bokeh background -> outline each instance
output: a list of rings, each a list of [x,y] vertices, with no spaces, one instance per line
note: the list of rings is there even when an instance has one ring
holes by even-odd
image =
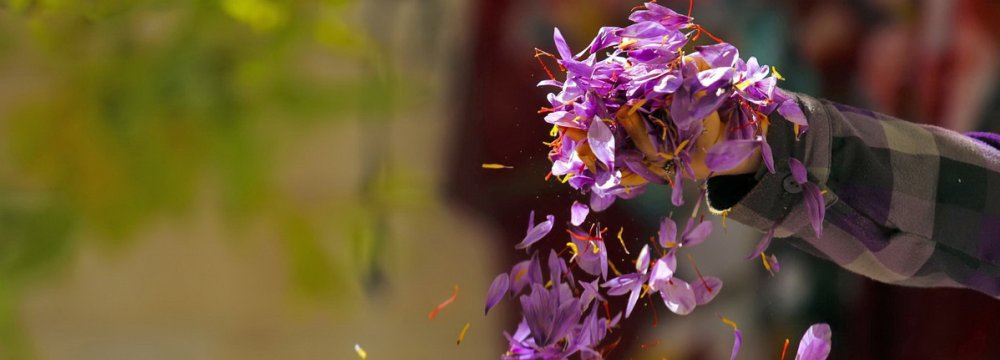
[[[544,181],[546,126],[536,112],[546,93],[533,85],[545,75],[532,55],[535,47],[552,50],[551,29],[558,26],[577,50],[603,25],[622,25],[636,1],[604,0],[212,0],[0,0],[0,359],[354,359],[357,343],[374,359],[492,359],[505,349],[501,332],[518,321],[507,302],[483,318],[482,299],[492,277],[524,256],[513,251],[531,209],[565,218],[568,204],[582,197],[561,184]],[[782,70],[785,88],[961,131],[1000,130],[1000,6],[995,0],[696,0],[693,13],[701,24],[750,55]],[[783,270],[771,278],[758,263],[741,260],[760,234],[732,223],[694,253],[700,268],[728,282],[718,300],[685,318],[672,315],[659,305],[657,326],[647,303],[625,323],[614,359],[726,359],[732,332],[716,318],[722,314],[742,325],[745,341],[741,359],[776,359],[785,338],[796,340],[810,323],[829,322],[834,330],[834,359],[999,358],[1000,304],[994,299],[965,290],[900,288],[874,283],[777,242],[773,247]],[[667,189],[652,189],[639,199],[619,203],[598,217],[604,223],[625,226],[630,248],[637,249],[661,216],[687,210],[670,208]],[[431,321],[426,315],[457,286],[461,289],[456,301]],[[482,170],[482,162],[514,165],[510,170]],[[684,12],[688,1],[665,0],[660,2]],[[462,345],[454,344],[465,323],[472,324]]]

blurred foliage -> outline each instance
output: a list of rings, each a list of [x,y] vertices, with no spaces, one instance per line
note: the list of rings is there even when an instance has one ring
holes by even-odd
[[[291,2],[268,0],[171,1],[155,0],[0,0],[0,91],[0,239],[0,349],[8,355],[18,354],[11,307],[18,288],[57,268],[86,233],[113,249],[125,245],[141,226],[158,216],[182,215],[194,205],[207,183],[218,191],[229,220],[236,224],[260,212],[279,222],[296,285],[307,295],[334,295],[343,284],[344,259],[330,256],[320,224],[332,221],[336,214],[308,214],[280,195],[271,176],[276,166],[275,152],[288,140],[276,134],[303,133],[319,123],[364,117],[366,122],[387,119],[401,93],[409,92],[387,61],[386,49],[371,37],[371,29],[356,21],[362,6],[349,0]],[[381,209],[369,207],[366,194],[345,207],[361,209],[346,229],[358,249],[373,249]],[[375,153],[373,169],[364,177],[380,177],[384,156]],[[380,194],[385,188],[378,182],[364,193]]]

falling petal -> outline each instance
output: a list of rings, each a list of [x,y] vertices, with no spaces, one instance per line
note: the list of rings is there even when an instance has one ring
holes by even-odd
[[[729,140],[718,143],[709,149],[705,157],[705,164],[712,172],[719,172],[729,170],[737,166],[754,153],[753,152],[754,148],[758,146],[758,140]]]
[[[589,213],[590,209],[587,205],[574,201],[571,207],[571,223],[575,226],[580,226],[584,222],[586,218]]]
[[[671,199],[674,206],[682,206],[684,202],[683,199],[682,176],[682,172],[678,170],[675,175],[675,178],[673,182]]]
[[[456,345],[460,345],[464,339],[468,330],[470,329],[471,323],[467,322],[461,330],[458,336],[456,343]]]
[[[773,237],[778,224],[775,224],[767,231],[755,247],[754,251],[745,258],[749,260],[761,255],[768,247]]]
[[[444,308],[450,304],[455,301],[459,292],[459,288],[458,285],[454,285],[453,290],[453,294],[449,298],[445,300],[435,308],[428,314],[428,319],[431,320]]]
[[[738,354],[742,344],[742,334],[738,327],[736,323],[724,317],[720,317],[722,321],[733,328],[734,334],[734,342],[731,354],[731,360],[735,360]]]
[[[723,284],[722,280],[716,277],[709,276],[698,279],[698,282],[691,285],[692,287],[697,305],[704,305],[712,301],[718,294],[721,290]]]
[[[832,336],[830,326],[824,323],[819,323],[809,327],[801,339],[796,356],[796,360],[823,360],[827,358],[831,350],[831,340]]]
[[[629,317],[634,307],[638,300],[641,293],[641,285],[636,287],[631,290],[626,309],[625,318]]]
[[[489,310],[495,306],[503,297],[509,289],[510,282],[509,281],[509,275],[506,273],[502,273],[493,280],[487,294],[484,314],[488,314]]]
[[[610,129],[600,118],[595,117],[590,126],[588,133],[588,142],[590,147],[597,159],[603,163],[609,168],[614,168],[615,164],[615,140],[613,132]]]
[[[693,219],[690,219],[681,240],[682,246],[691,247],[699,244],[708,238],[712,231],[713,225],[710,221],[703,221],[692,228],[693,223]]]
[[[769,269],[772,274],[777,273],[780,271],[780,264],[778,261],[777,257],[773,254],[772,254],[766,257],[766,265],[767,263]]]
[[[655,261],[649,275],[648,283],[652,291],[659,291],[672,279],[676,268],[676,257],[671,253],[667,253],[669,254]]]
[[[765,139],[760,142],[761,150],[761,155],[764,163],[769,172],[773,174],[775,173],[774,161],[773,159],[772,150],[770,146]]]
[[[807,182],[807,171],[804,165],[797,159],[793,158],[789,158],[789,167],[795,181],[800,184],[803,184]]]
[[[530,228],[523,240],[519,244],[514,247],[517,249],[526,249],[544,237],[551,231],[554,223],[554,215],[547,215],[547,220],[537,224]]]
[[[367,359],[367,353],[359,344],[355,344],[354,349],[358,356],[363,360]]]
[[[679,315],[687,315],[693,311],[697,304],[694,292],[690,284],[685,281],[675,277],[660,289],[660,293],[667,308],[671,311]]]
[[[590,199],[590,208],[595,212],[600,212],[605,210],[613,204],[616,198],[614,195],[610,195],[602,196],[596,192],[592,192]]]
[[[650,260],[649,251],[649,245],[645,245],[641,250],[638,256],[636,264],[636,270],[641,273],[645,274],[648,268]]]
[[[818,187],[818,186],[812,183],[806,183],[802,185],[803,187],[804,199],[811,224],[817,238],[822,238],[823,230],[823,223],[825,215],[825,202],[823,196]]]
[[[661,247],[668,248],[675,246],[676,241],[677,229],[676,223],[672,219],[668,217],[664,217],[661,222],[658,235],[659,239],[659,243]]]

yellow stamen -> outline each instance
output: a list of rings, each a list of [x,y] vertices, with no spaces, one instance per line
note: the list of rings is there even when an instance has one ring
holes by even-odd
[[[551,288],[553,284],[552,280],[550,280],[543,286],[546,288]]]
[[[561,180],[560,178],[560,182],[565,184],[566,183],[570,180],[569,179],[573,177],[575,175],[572,173],[567,173]]]
[[[513,169],[513,166],[503,165],[501,164],[486,163],[482,164],[482,169]]]
[[[738,328],[737,324],[731,320],[723,316],[720,316],[722,322],[730,326],[735,330],[739,329]]]
[[[626,253],[626,254],[630,254],[627,248],[624,243],[623,237],[622,237],[624,229],[625,228],[621,227],[619,233],[618,231],[617,237],[620,242],[622,247]]]
[[[679,146],[675,149],[674,154],[676,156],[688,145],[689,141],[690,140],[685,140],[681,142]]]
[[[592,252],[593,254],[597,254],[601,251],[600,250],[596,243],[592,240],[591,239],[590,244],[592,248]]]
[[[615,275],[616,273],[616,276],[622,276],[622,273],[614,266],[613,262],[609,261],[608,264],[609,266],[612,270]]]
[[[365,350],[361,348],[362,347],[358,344],[355,344],[354,349],[358,355],[362,360],[364,360],[367,358],[367,354]]]
[[[784,81],[785,80],[786,80],[778,71],[776,67],[772,66],[771,69],[776,79]]]
[[[552,137],[556,137],[558,135],[559,131],[559,127],[558,125],[554,125],[550,131],[549,135]]]
[[[636,103],[632,105],[628,112],[629,117],[630,116],[636,113],[641,106],[645,104],[647,100],[643,99],[636,102]]]
[[[773,273],[766,254],[762,252],[761,255],[762,262],[765,269],[773,276]]]
[[[638,43],[638,40],[633,38],[623,38],[619,46],[620,49],[623,49],[634,44]]]
[[[741,91],[751,85],[751,81],[749,80],[745,80],[735,85],[736,88]]]
[[[457,339],[456,345],[460,345],[464,338],[471,325],[471,323],[467,322],[461,330]]]

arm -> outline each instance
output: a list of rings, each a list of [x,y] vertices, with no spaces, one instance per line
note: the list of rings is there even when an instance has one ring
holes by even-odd
[[[755,174],[712,177],[708,182],[709,202],[716,209],[728,209],[730,218],[764,231],[776,224],[776,237],[791,237],[792,242],[803,249],[833,261],[850,270],[883,282],[914,286],[943,286],[972,288],[995,297],[1000,296],[1000,152],[984,143],[945,129],[909,123],[883,115],[798,95],[799,102],[809,121],[810,129],[796,142],[788,121],[774,121],[767,138],[773,151],[776,174],[760,169]],[[807,167],[810,180],[824,189],[827,209],[822,238],[817,239],[810,228],[801,193],[789,178],[788,157],[800,159]]]

